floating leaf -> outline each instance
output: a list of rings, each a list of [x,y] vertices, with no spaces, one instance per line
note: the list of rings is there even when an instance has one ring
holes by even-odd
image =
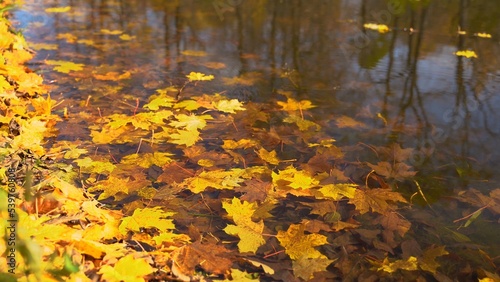
[[[159,207],[152,208],[136,209],[132,215],[128,217],[124,217],[119,227],[119,229],[122,234],[126,234],[128,230],[134,231],[136,232],[140,231],[140,228],[156,228],[161,231],[165,231],[175,229],[175,226],[172,219],[167,219],[176,213],[170,212],[165,212]]]
[[[386,189],[370,189],[364,190],[360,189],[356,189],[354,198],[349,198],[349,203],[354,204],[357,210],[362,214],[370,211],[379,213],[383,214],[397,207],[393,204],[388,203],[390,202],[398,202],[407,203],[406,199],[404,199],[400,193],[391,191]]]
[[[257,153],[261,159],[270,164],[274,165],[278,165],[280,162],[280,161],[275,150],[270,151],[270,152],[263,148],[262,148],[258,150]]]
[[[237,113],[234,111],[241,111],[246,109],[243,107],[243,103],[239,101],[236,99],[232,99],[230,100],[222,100],[215,102],[213,102],[213,105],[217,110],[228,113]]]
[[[470,50],[461,50],[463,51],[459,51],[455,52],[455,55],[458,56],[469,58],[476,58],[478,57],[476,53],[474,51]]]
[[[477,34],[473,34],[476,36],[482,38],[492,38],[491,34],[485,33],[475,33]]]
[[[298,277],[303,279],[307,281],[313,278],[315,272],[325,271],[328,266],[336,260],[330,260],[325,257],[315,258],[308,258],[304,256],[296,260],[292,261],[292,266],[294,274]]]
[[[292,98],[287,98],[287,102],[283,102],[279,101],[276,103],[283,108],[283,110],[292,112],[295,111],[311,109],[317,106],[312,105],[312,102],[308,100],[304,100],[298,101]]]
[[[332,199],[337,201],[343,198],[344,197],[350,198],[354,198],[355,196],[355,192],[358,186],[354,184],[328,184],[323,186],[323,187],[319,189],[323,196],[327,198],[332,198]]]
[[[154,270],[147,261],[143,258],[135,258],[133,254],[129,254],[119,260],[114,266],[106,265],[102,266],[98,273],[102,275],[102,279],[106,281],[113,282],[125,281],[136,282],[145,282],[144,276],[148,275],[154,272]]]
[[[364,27],[364,28],[378,31],[380,33],[386,33],[390,30],[388,26],[383,24],[367,23],[363,25]]]
[[[65,6],[63,7],[59,7],[47,8],[46,7],[45,12],[50,13],[61,13],[68,12],[72,9],[71,8],[70,6]]]
[[[313,258],[324,258],[326,257],[314,248],[315,246],[319,246],[327,244],[327,237],[323,235],[319,234],[312,234],[304,235],[305,225],[301,224],[291,224],[287,231],[278,231],[277,238],[285,249],[285,252],[289,255],[292,260],[300,259]]]
[[[85,65],[83,64],[79,64],[67,61],[46,60],[45,63],[49,65],[55,65],[54,70],[55,70],[62,73],[68,73],[71,71],[78,71],[82,70]]]
[[[238,247],[241,252],[250,252],[255,253],[259,247],[265,243],[262,233],[264,229],[264,224],[263,220],[256,222],[252,221],[252,217],[257,207],[255,203],[249,203],[245,201],[241,202],[238,198],[233,198],[231,202],[224,202],[223,207],[228,213],[228,215],[232,218],[236,225],[228,225],[224,230],[227,234],[239,236],[240,240]]]
[[[214,79],[214,76],[212,75],[206,75],[202,73],[196,72],[191,72],[190,74],[186,76],[189,80],[190,81],[209,81]]]
[[[183,50],[185,51],[181,51],[181,54],[186,56],[190,56],[203,57],[207,55],[208,54],[204,51],[192,50]]]
[[[398,270],[402,270],[413,271],[418,269],[417,257],[410,256],[407,260],[398,260],[394,262],[389,262],[388,258],[385,258],[383,263],[381,267],[378,268],[379,272],[381,270],[390,273],[392,273]]]

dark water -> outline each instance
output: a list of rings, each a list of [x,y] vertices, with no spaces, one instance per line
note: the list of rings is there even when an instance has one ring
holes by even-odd
[[[312,113],[311,119],[327,125],[329,133],[343,146],[360,144],[383,146],[396,142],[404,148],[416,148],[411,162],[419,172],[418,178],[431,201],[440,201],[452,191],[475,188],[485,193],[499,186],[500,153],[498,149],[500,130],[500,3],[490,0],[462,1],[412,1],[406,6],[397,5],[398,1],[318,1],[302,0],[278,1],[156,1],[152,0],[128,1],[69,0],[65,1],[27,1],[23,10],[16,13],[16,19],[30,42],[58,44],[58,50],[39,50],[32,68],[45,75],[46,81],[57,80],[53,96],[76,108],[92,94],[93,104],[108,112],[127,107],[138,96],[143,103],[158,88],[181,84],[186,74],[196,71],[214,75],[217,80],[205,86],[185,90],[200,93],[225,92],[261,102],[275,99],[278,91],[291,91],[296,99],[308,99],[318,106]],[[100,82],[76,72],[62,76],[37,65],[46,59],[71,61],[86,65],[85,72],[131,72],[131,79],[124,82]],[[392,30],[383,34],[363,28],[363,24],[372,22],[387,24]],[[69,13],[47,14],[43,9],[57,6],[72,6]],[[361,153],[348,156],[355,160],[374,162],[377,158],[373,154]],[[455,56],[457,50],[474,50],[478,57],[471,59]],[[361,123],[354,127],[347,127],[337,121],[341,117],[350,117]],[[121,31],[133,39],[102,33],[102,29]],[[75,36],[73,43],[59,36],[66,33]],[[479,38],[475,33],[489,33],[491,38]],[[244,78],[236,83],[234,77]]]

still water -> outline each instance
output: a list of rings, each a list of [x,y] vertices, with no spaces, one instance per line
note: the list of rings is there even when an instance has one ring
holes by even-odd
[[[312,120],[324,125],[339,146],[386,146],[395,142],[403,148],[415,148],[415,153],[411,160],[429,200],[438,204],[454,192],[474,187],[485,193],[499,186],[500,152],[498,146],[500,131],[500,5],[494,0],[427,1],[387,1],[340,0],[238,1],[159,1],[151,0],[129,1],[68,0],[64,1],[28,1],[15,17],[28,40],[35,43],[57,44],[58,50],[41,45],[31,68],[44,75],[45,80],[54,83],[53,98],[62,99],[75,110],[91,96],[94,105],[108,112],[127,107],[138,97],[143,103],[158,88],[181,84],[186,74],[194,71],[215,75],[215,81],[202,87],[186,89],[191,94],[222,92],[237,98],[261,102],[275,101],[278,91],[290,91],[295,98],[311,100],[318,107],[310,111]],[[85,71],[104,73],[111,71],[131,73],[131,78],[123,82],[99,82],[77,72],[62,76],[41,66],[44,60],[65,60],[85,65]],[[354,150],[348,156],[353,161],[376,161],[376,155]],[[366,23],[387,24],[390,32],[381,33],[363,28]],[[71,11],[64,13],[45,13],[45,8],[71,6]],[[469,49],[477,54],[477,58],[458,57],[455,52]],[[61,138],[70,138],[71,132],[62,128]],[[491,38],[479,37],[479,33],[490,34]]]

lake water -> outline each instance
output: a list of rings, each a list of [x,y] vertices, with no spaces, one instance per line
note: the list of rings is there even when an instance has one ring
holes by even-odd
[[[77,111],[91,95],[93,105],[108,113],[127,109],[138,97],[142,103],[159,88],[182,85],[184,77],[192,71],[215,75],[216,80],[198,87],[186,89],[187,95],[222,92],[237,98],[263,103],[275,101],[281,91],[289,91],[293,97],[312,101],[317,107],[310,111],[310,119],[323,125],[340,146],[369,147],[396,144],[415,150],[408,162],[418,172],[417,177],[430,202],[446,209],[446,198],[474,187],[485,194],[499,186],[500,151],[497,146],[500,138],[500,5],[495,1],[486,0],[466,1],[411,1],[411,5],[403,7],[396,1],[341,1],[311,0],[269,1],[262,0],[166,1],[152,0],[134,1],[62,0],[58,1],[28,1],[15,17],[29,42],[55,44],[59,49],[47,51],[47,46],[40,46],[31,68],[40,73],[53,85],[52,98],[64,100],[70,110]],[[131,72],[131,78],[121,82],[98,81],[78,72],[62,75],[42,65],[44,60],[62,60],[85,64],[85,72]],[[353,162],[375,162],[379,159],[370,149],[362,151],[354,149],[346,155]],[[65,130],[63,121],[61,139],[73,140],[86,137],[84,132],[71,134],[71,130]],[[363,28],[366,23],[386,24],[391,30],[385,33]],[[45,8],[71,6],[71,11],[64,13],[45,13]],[[459,57],[456,51],[473,50],[478,58]],[[489,233],[490,238],[474,237],[494,244],[499,242]],[[498,225],[498,217],[490,217],[491,225]],[[399,190],[413,190],[401,184]],[[500,247],[492,246],[498,257]],[[490,34],[491,38],[482,37],[481,33]]]

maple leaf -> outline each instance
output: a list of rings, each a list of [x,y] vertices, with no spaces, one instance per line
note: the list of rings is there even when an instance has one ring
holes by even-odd
[[[385,33],[389,31],[390,30],[388,26],[383,24],[367,23],[363,24],[364,28],[378,31],[380,33]]]
[[[413,271],[418,269],[418,261],[416,257],[411,256],[406,260],[398,260],[394,262],[389,262],[389,259],[386,257],[383,262],[382,266],[378,268],[379,272],[381,270],[390,273],[392,273],[398,270],[402,270]]]
[[[314,127],[314,130],[318,131],[322,128],[319,125],[313,122],[302,118],[302,117],[295,115],[291,115],[282,120],[287,123],[294,123],[298,126],[300,131],[307,131],[310,127]]]
[[[161,96],[151,99],[150,102],[144,105],[143,108],[147,108],[154,111],[158,110],[161,107],[172,107],[172,106],[175,101],[175,100],[173,97],[161,95]]]
[[[194,281],[195,269],[198,266],[205,270],[206,272],[216,274],[224,274],[228,273],[233,262],[228,250],[222,246],[211,244],[203,244],[198,241],[192,244],[184,246],[173,251],[171,255],[172,261],[172,273],[177,277],[183,281]]]
[[[96,185],[88,189],[89,192],[99,191],[101,190],[103,191],[99,196],[98,200],[106,199],[112,196],[122,197],[124,195],[120,195],[120,193],[127,194],[129,193],[129,188],[128,186],[129,178],[123,179],[112,176],[110,176],[109,179],[100,182]]]
[[[437,268],[440,266],[438,262],[435,261],[436,258],[443,255],[450,254],[445,250],[445,246],[432,246],[427,249],[426,249],[422,255],[423,256],[419,258],[419,265],[422,270],[430,272],[434,274],[436,274]]]
[[[76,162],[80,168],[83,173],[96,173],[100,174],[106,172],[110,173],[117,167],[109,162],[95,161],[90,158],[91,157],[85,157],[87,158],[75,160],[74,162]]]
[[[207,55],[208,54],[204,51],[194,50],[185,50],[181,51],[181,54],[187,56],[191,56],[202,57]]]
[[[395,204],[390,204],[389,201],[407,203],[407,202],[400,193],[384,189],[367,189],[369,190],[356,189],[354,197],[349,199],[349,203],[354,204],[357,210],[362,214],[363,214],[371,210],[378,213],[384,214],[392,209],[396,208]]]
[[[273,183],[276,187],[281,188],[285,186],[291,187],[295,189],[308,189],[317,186],[320,181],[310,176],[308,172],[304,171],[300,171],[296,170],[293,166],[289,166],[284,170],[279,171],[279,173],[272,172]]]
[[[45,12],[50,13],[63,13],[68,12],[72,9],[71,8],[70,6],[62,6],[64,7],[59,7],[47,8],[46,7]]]
[[[393,164],[383,161],[385,162],[379,162],[375,165],[368,163],[366,164],[369,166],[378,174],[390,178],[400,181],[404,181],[403,180],[414,176],[418,172],[410,170],[412,167],[402,162],[397,162]]]
[[[154,270],[147,261],[143,258],[135,258],[133,254],[129,254],[119,260],[113,267],[109,265],[105,265],[101,267],[98,273],[102,275],[102,279],[111,282],[127,281],[128,282],[144,282],[145,280],[143,277],[150,274],[154,272]]]
[[[298,277],[303,279],[307,281],[313,278],[315,272],[326,271],[326,268],[332,263],[336,260],[330,260],[325,257],[315,258],[308,258],[303,256],[295,260],[292,261],[292,266],[294,274]]]
[[[99,31],[103,34],[110,35],[119,35],[123,33],[123,31],[119,30],[112,30],[106,29],[102,29]]]
[[[195,130],[181,130],[177,129],[176,132],[178,133],[173,133],[168,135],[170,140],[169,141],[170,143],[188,146],[186,147],[192,146],[199,140],[201,140],[200,133],[199,131]]]
[[[71,71],[78,71],[82,70],[85,65],[83,64],[79,64],[67,61],[46,60],[45,63],[49,65],[55,65],[54,70],[55,70],[62,73],[68,73]]]
[[[342,184],[338,183],[340,184],[329,184],[325,185],[321,188],[319,190],[324,197],[328,198],[332,198],[332,199],[337,201],[343,198],[344,197],[350,198],[354,198],[355,194],[355,192],[358,186],[354,184]]]
[[[336,122],[337,127],[342,128],[365,128],[367,127],[364,123],[357,121],[350,117],[344,115],[335,119],[335,124]]]
[[[170,125],[176,128],[179,128],[184,127],[186,130],[191,131],[202,129],[206,126],[206,120],[214,119],[209,115],[193,115],[177,114],[179,115],[175,115],[176,120],[178,121],[172,121],[171,120]]]
[[[242,111],[246,109],[243,107],[243,103],[239,101],[236,99],[232,99],[230,100],[220,100],[216,102],[212,102],[212,105],[218,110],[227,113],[237,113],[234,111]]]
[[[127,71],[122,74],[121,74],[117,72],[107,72],[107,73],[103,75],[99,74],[93,74],[94,78],[98,79],[99,80],[116,81],[130,78],[131,74],[131,73]]]
[[[305,226],[304,224],[291,224],[287,231],[278,231],[277,237],[280,242],[281,246],[285,247],[285,252],[289,255],[292,260],[300,259],[313,258],[311,259],[320,258],[324,258],[326,257],[314,248],[315,246],[319,246],[327,244],[327,237],[323,235],[319,234],[310,234],[306,235],[304,234]]]
[[[198,193],[202,192],[209,187],[217,189],[231,189],[240,186],[239,182],[240,183],[245,180],[241,177],[245,174],[245,170],[235,168],[228,171],[223,170],[203,171],[199,175],[184,180],[182,184],[194,193]]]
[[[275,150],[270,151],[270,152],[263,148],[262,148],[258,150],[257,153],[261,159],[270,164],[274,165],[278,165],[280,162],[280,161]]]
[[[67,148],[67,150],[64,155],[63,158],[68,159],[76,159],[80,157],[80,155],[85,154],[88,152],[86,149],[80,149],[79,150],[78,145],[72,144],[66,144]]]
[[[238,198],[233,198],[231,202],[223,202],[223,207],[228,214],[232,218],[236,225],[228,225],[224,230],[227,234],[239,236],[240,240],[238,247],[241,252],[250,252],[255,253],[259,247],[265,243],[262,233],[264,229],[264,224],[263,220],[256,222],[252,221],[252,216],[257,208],[256,203],[240,202]]]
[[[457,56],[469,58],[476,58],[478,57],[476,53],[474,51],[470,50],[462,50],[455,52],[456,57]]]
[[[148,168],[154,165],[161,167],[171,162],[172,160],[170,157],[174,155],[170,153],[154,152],[156,153],[147,153],[142,155],[136,154],[127,155],[122,159],[120,163],[127,164],[135,164],[139,166],[144,168]]]
[[[252,139],[241,139],[237,141],[231,140],[223,140],[224,144],[222,146],[223,149],[232,150],[236,149],[241,148],[245,149],[257,146],[260,144],[258,142]]]
[[[170,217],[176,213],[172,212],[165,212],[159,207],[152,208],[136,209],[132,215],[133,216],[124,217],[119,227],[119,229],[122,234],[126,234],[128,230],[139,232],[141,227],[146,228],[156,228],[163,232],[169,230],[176,229],[172,219],[166,219]]]
[[[196,72],[192,72],[188,75],[185,76],[190,80],[188,81],[209,81],[214,79],[214,76],[212,75],[206,75],[202,73]]]
[[[402,218],[402,216],[395,212],[389,212],[379,216],[376,220],[375,218],[374,223],[379,223],[387,230],[393,231],[400,235],[402,237],[408,232],[411,226],[411,222],[407,221],[406,219]]]
[[[292,98],[287,98],[287,102],[278,101],[277,104],[283,108],[283,110],[291,112],[299,110],[300,111],[310,109],[316,107],[316,106],[312,104],[312,102],[308,100],[304,100],[298,101]]]

